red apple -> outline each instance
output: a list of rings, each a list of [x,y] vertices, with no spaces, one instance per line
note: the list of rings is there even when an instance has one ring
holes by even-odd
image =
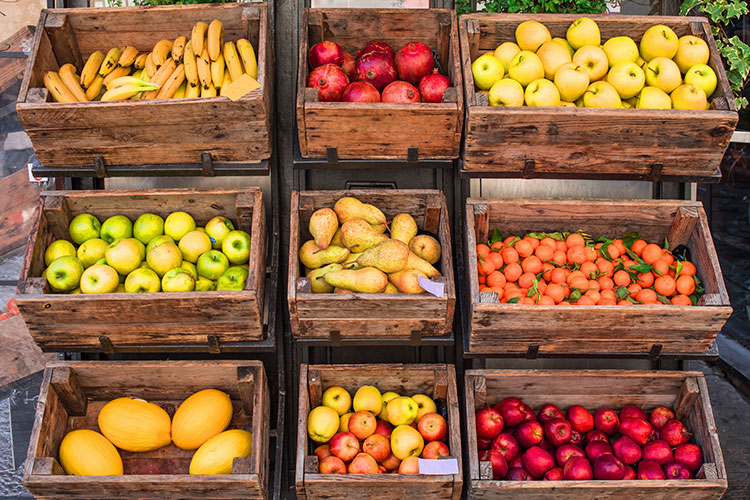
[[[548,403],[541,407],[537,413],[537,417],[540,422],[544,424],[554,419],[565,419],[565,414],[557,406]]]
[[[609,443],[598,441],[592,441],[586,446],[585,451],[588,458],[592,463],[601,456],[607,454],[613,454],[613,451]]]
[[[343,61],[343,51],[339,45],[331,41],[324,41],[314,45],[310,50],[308,58],[312,69],[327,64],[341,65]]]
[[[625,405],[620,411],[620,419],[627,418],[638,418],[643,420],[648,421],[648,417],[645,411],[641,408],[637,406],[633,405]]]
[[[683,480],[692,479],[693,475],[687,467],[681,463],[677,462],[670,462],[663,465],[663,469],[667,479]]]
[[[609,436],[615,435],[619,427],[619,419],[616,412],[612,409],[600,408],[595,411],[594,416],[594,427]]]
[[[581,445],[583,442],[582,434],[575,430],[574,429],[571,433],[571,438],[569,442],[570,444]]]
[[[349,430],[355,436],[359,439],[363,440],[375,433],[377,426],[377,421],[374,415],[367,411],[359,411],[352,414],[348,422]]]
[[[321,461],[325,458],[332,455],[330,451],[329,444],[322,444],[315,448],[314,453],[318,458],[320,462]]]
[[[548,440],[543,438],[541,442],[539,444],[540,447],[548,451],[550,451],[554,449],[555,448]]]
[[[479,451],[489,449],[490,446],[492,441],[479,438],[477,438],[477,447]]]
[[[395,471],[399,474],[408,474],[412,475],[419,474],[419,460],[416,456],[411,456],[406,458],[400,463],[399,468]]]
[[[525,420],[525,412],[522,411],[523,402],[519,399],[514,397],[509,397],[504,399],[493,407],[502,414],[506,426],[514,427],[521,423]]]
[[[508,461],[509,469],[516,468],[523,468],[523,463],[521,454],[520,454],[515,457],[509,462]]]
[[[564,467],[565,463],[572,457],[577,456],[582,458],[586,458],[586,453],[579,446],[567,443],[569,444],[564,444],[556,449],[555,454],[556,462],[560,467]]]
[[[523,468],[510,468],[504,480],[511,481],[529,481],[533,480],[532,476]]]
[[[521,447],[526,448],[540,444],[543,438],[543,428],[537,421],[528,421],[520,424],[516,429],[514,435]]]
[[[575,405],[567,408],[567,417],[571,424],[573,430],[575,430],[583,434],[593,429],[594,425],[594,420],[592,415],[587,410],[580,406]]]
[[[564,480],[589,480],[593,479],[593,473],[590,462],[586,458],[578,457],[571,457],[566,463],[563,469],[563,476]]]
[[[690,443],[684,443],[675,447],[674,452],[674,460],[684,465],[688,470],[694,474],[697,473],[703,463],[703,457],[701,449],[697,445]]]
[[[437,459],[441,457],[445,457],[450,456],[449,448],[444,442],[440,441],[431,441],[423,448],[422,458],[427,459]]]
[[[601,441],[605,443],[609,443],[609,439],[607,435],[602,431],[597,429],[593,429],[587,433],[584,437],[583,442],[584,446],[585,446],[594,441]]]
[[[563,469],[560,467],[554,467],[545,473],[543,480],[550,481],[558,481],[563,480]]]
[[[653,428],[658,431],[663,427],[666,422],[675,418],[674,412],[669,408],[661,406],[656,408],[652,410],[649,416],[649,421]]]
[[[391,453],[390,440],[382,435],[380,434],[372,434],[363,441],[362,448],[363,452],[373,457],[378,463],[386,460]]]
[[[544,434],[545,438],[552,446],[559,446],[570,441],[572,429],[570,423],[563,418],[553,418],[552,420],[548,420],[544,425]]]
[[[354,458],[360,451],[360,446],[357,437],[351,432],[339,432],[331,438],[329,445],[331,454],[337,457],[343,461],[348,462]]]
[[[657,461],[643,460],[638,464],[637,479],[642,480],[662,480],[666,479],[666,475]]]
[[[663,440],[654,440],[646,444],[643,448],[643,460],[652,460],[657,462],[661,465],[674,461],[672,450],[667,442]]]
[[[634,468],[626,465],[625,468],[625,475],[622,480],[634,480],[637,478],[636,473]]]
[[[477,437],[483,439],[492,440],[503,430],[504,424],[504,420],[500,412],[491,407],[487,407],[479,411],[476,415],[476,423]]]
[[[379,468],[377,463],[373,457],[365,453],[360,453],[354,458],[347,468],[347,472],[350,474],[375,474],[379,472]]]
[[[666,422],[659,432],[659,437],[667,442],[670,446],[675,447],[681,444],[689,442],[690,435],[682,422],[673,419]]]
[[[325,64],[312,70],[308,78],[307,87],[318,89],[318,100],[322,102],[336,102],[341,100],[344,91],[348,85],[349,81],[346,75],[339,66],[332,64]]]
[[[504,479],[508,471],[508,464],[504,457],[496,450],[487,450],[480,457],[480,461],[489,461],[492,465],[493,479],[497,480]]]
[[[626,436],[621,436],[613,441],[613,448],[615,456],[625,464],[630,465],[637,463],[642,457],[642,451],[640,446],[630,438]]]
[[[651,426],[646,420],[635,418],[626,417],[621,419],[621,423],[619,429],[619,433],[629,437],[640,446],[644,446],[649,441],[652,436],[652,432],[653,430]]]
[[[536,421],[538,420],[536,415],[533,409],[528,405],[524,403],[523,403],[521,407],[521,410],[524,414],[524,421],[528,422],[529,421]]]
[[[524,467],[535,479],[541,479],[545,473],[556,465],[553,456],[547,451],[538,446],[531,446],[522,456]]]
[[[489,448],[499,451],[504,457],[506,461],[510,461],[518,455],[520,450],[519,444],[512,434],[504,431],[497,436],[490,444]]]
[[[602,480],[621,480],[624,478],[626,471],[625,466],[621,461],[611,454],[605,454],[596,459],[593,465],[593,470],[595,479]]]
[[[325,458],[320,462],[319,467],[319,472],[323,474],[347,474],[347,468],[343,461],[339,458],[331,455]]]
[[[378,473],[384,474],[388,472],[386,468],[383,465],[379,464],[378,465]]]
[[[387,471],[391,471],[398,470],[399,466],[401,462],[396,456],[391,453],[386,459],[381,462],[381,465],[385,467]]]
[[[385,437],[390,440],[393,427],[390,423],[383,420],[378,419],[375,430],[375,434],[379,434]]]
[[[418,424],[418,430],[426,441],[441,441],[445,439],[447,435],[447,424],[444,418],[440,415],[436,413],[427,413],[420,418]]]

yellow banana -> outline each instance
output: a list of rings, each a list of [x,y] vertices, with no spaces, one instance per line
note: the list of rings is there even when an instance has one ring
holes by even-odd
[[[61,80],[57,72],[50,71],[44,74],[44,84],[45,86],[56,102],[67,103],[71,103],[78,102],[74,95],[70,91]]]
[[[185,80],[184,64],[179,64],[175,69],[161,88],[156,98],[159,99],[165,99],[172,98],[180,86]]]
[[[143,86],[152,86],[151,83],[145,81],[137,76],[133,75],[131,76],[125,76],[117,78],[111,81],[109,87],[112,88],[130,84],[135,84]]]
[[[204,98],[205,97],[216,97],[217,95],[216,87],[214,87],[212,83],[209,82],[209,86],[207,87],[201,87],[201,93],[200,97]]]
[[[212,62],[211,63],[211,76],[212,82],[216,88],[220,88],[224,80],[225,68],[225,63],[222,55],[220,52],[218,59]]]
[[[191,38],[191,43],[193,50],[196,55],[202,54],[203,51],[206,46],[206,40],[207,36],[208,26],[205,22],[197,22],[194,26],[192,31]]]
[[[231,77],[232,81],[237,80],[244,72],[234,43],[230,41],[225,43],[224,46],[223,54],[226,65]]]
[[[209,25],[207,33],[207,39],[206,41],[208,49],[208,54],[211,61],[216,61],[221,54],[223,49],[224,29],[222,21],[214,18]]]
[[[154,86],[147,83],[139,82],[141,83],[129,83],[117,86],[110,89],[102,96],[101,101],[127,100],[145,90],[154,89]]]
[[[143,54],[139,54],[136,58],[133,64],[133,66],[137,69],[142,69],[145,67],[146,59],[147,59],[149,54],[145,53]]]
[[[128,46],[123,49],[119,58],[117,62],[117,67],[127,67],[132,66],[138,56],[138,49],[133,46]]]
[[[154,86],[162,88],[170,76],[176,68],[175,62],[170,58],[164,62],[156,73],[150,78],[150,81]],[[149,91],[143,94],[143,99],[153,99],[157,97],[159,90]]]
[[[118,60],[121,54],[121,49],[117,48],[113,48],[109,50],[104,59],[99,70],[99,74],[105,78],[109,73],[115,69]]]
[[[160,68],[155,64],[154,60],[153,51],[147,55],[144,68],[149,76],[152,77],[156,72]]]
[[[108,74],[104,79],[104,84],[105,88],[109,90],[112,86],[111,83],[115,80],[121,77],[128,76],[130,73],[131,67],[118,67]]]
[[[188,41],[185,47],[185,50],[183,56],[183,62],[185,66],[185,72],[187,81],[193,86],[198,86],[199,80],[197,70],[197,64],[195,55],[192,49],[191,41]]]
[[[173,96],[173,98],[177,99],[181,99],[185,97],[187,81],[183,79],[183,81],[176,91]]]
[[[237,50],[242,61],[245,73],[257,80],[257,75],[258,71],[256,55],[251,43],[246,39],[241,39],[236,42]]]
[[[175,62],[178,63],[182,62],[182,59],[184,54],[185,46],[187,42],[187,38],[184,36],[180,36],[173,42],[172,51],[172,57]]]
[[[96,77],[104,59],[104,54],[99,51],[95,51],[88,58],[82,70],[80,78],[80,83],[84,88],[88,89]]]
[[[91,101],[95,100],[100,94],[102,90],[104,81],[104,77],[98,74],[96,74],[94,81],[90,84],[86,91],[87,100]]]
[[[225,97],[227,89],[231,83],[232,82],[230,74],[227,70],[224,73],[224,79],[221,85],[220,90],[220,95]]]
[[[152,53],[154,54],[152,57],[157,67],[160,67],[169,57],[170,53],[172,49],[172,42],[169,40],[161,40],[155,44]]]
[[[196,61],[198,74],[199,79],[203,89],[207,89],[212,83],[210,64],[210,60],[208,54],[207,48],[204,47],[203,51]]]
[[[185,97],[186,98],[196,98],[200,97],[201,93],[201,89],[200,85],[196,85],[188,84],[186,88]]]
[[[59,78],[68,89],[78,102],[85,102],[89,100],[80,85],[80,78],[76,73],[76,67],[72,64],[65,64],[59,68],[58,74]]]

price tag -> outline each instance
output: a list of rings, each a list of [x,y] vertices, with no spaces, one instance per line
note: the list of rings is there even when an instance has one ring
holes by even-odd
[[[458,462],[456,458],[445,457],[447,458],[433,459],[418,459],[419,474],[432,475],[453,475],[459,473]]]
[[[49,179],[45,177],[37,177],[33,175],[32,170],[32,163],[28,163],[27,166],[28,174],[30,183],[31,182],[45,182]]]
[[[427,292],[437,297],[443,297],[445,289],[445,283],[438,283],[422,277],[418,275],[418,282],[421,288],[422,288]]]

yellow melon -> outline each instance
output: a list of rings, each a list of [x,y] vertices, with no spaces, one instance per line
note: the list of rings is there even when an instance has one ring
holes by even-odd
[[[118,448],[133,452],[142,452],[154,450],[170,444],[171,440],[170,434],[171,422],[169,415],[158,405],[139,399],[124,397],[112,400],[101,409],[98,416],[98,424],[103,435]]]
[[[59,452],[60,463],[67,474],[76,475],[123,475],[123,464],[120,456],[115,446],[103,436],[95,431],[82,429],[69,432],[64,437],[60,445]]]
[[[233,430],[225,431],[207,440],[195,453],[192,458],[189,469],[189,474],[230,474],[232,470],[233,460],[237,457],[250,456],[252,449],[252,433],[243,430],[235,429]]]
[[[182,449],[189,450],[197,449],[210,438],[225,430],[230,424],[233,413],[232,403],[228,394],[215,389],[205,389],[190,396],[179,406],[172,419],[172,439],[175,445]]]

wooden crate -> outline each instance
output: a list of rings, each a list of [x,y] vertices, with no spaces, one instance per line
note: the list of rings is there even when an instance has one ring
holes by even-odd
[[[560,200],[538,199],[471,199],[467,199],[465,253],[467,259],[469,343],[469,352],[501,354],[514,353],[568,354],[679,353],[704,353],[731,314],[732,310],[704,210],[700,202],[657,200]],[[503,235],[522,234],[535,231],[584,231],[596,238],[602,236],[614,238],[636,230],[648,242],[663,243],[667,237],[671,248],[686,244],[706,292],[697,306],[636,305],[628,306],[548,306],[499,303],[496,293],[480,293],[478,289],[476,244],[486,241],[492,228],[498,228]]]
[[[105,351],[124,346],[159,347],[191,344],[206,345],[212,352],[219,352],[222,343],[262,340],[267,240],[262,192],[258,187],[243,188],[154,190],[134,191],[55,191],[42,193],[40,213],[29,237],[16,296],[16,302],[32,337],[42,349],[75,351],[81,348],[102,347]],[[232,220],[237,228],[251,234],[250,268],[245,290],[138,294],[119,293],[70,295],[50,293],[46,279],[40,277],[45,267],[44,253],[48,245],[56,239],[69,239],[68,227],[71,219],[81,213],[92,213],[102,222],[110,216],[122,214],[133,220],[146,211],[165,217],[170,213],[182,210],[189,212],[200,227],[216,215],[223,215]]]
[[[303,9],[301,25],[296,108],[300,150],[303,157],[323,158],[329,156],[329,148],[335,148],[335,155],[340,158],[393,159],[421,158],[446,159],[458,157],[463,126],[463,95],[459,51],[457,21],[455,11],[443,9]],[[309,48],[325,39],[338,43],[344,51],[354,55],[368,43],[377,40],[389,43],[396,52],[405,44],[414,41],[421,41],[434,50],[443,73],[450,78],[454,86],[445,92],[442,103],[421,103],[417,104],[318,102],[317,89],[307,89]]]
[[[291,205],[288,287],[288,300],[292,333],[297,338],[367,338],[378,337],[411,339],[418,342],[421,336],[439,336],[449,334],[452,330],[456,296],[454,286],[450,228],[445,198],[442,192],[437,190],[357,190],[343,191],[331,190],[327,191],[293,191]],[[363,293],[341,294],[315,294],[311,292],[309,279],[304,276],[304,269],[299,261],[298,250],[303,243],[312,238],[308,229],[310,217],[314,211],[326,207],[333,208],[338,198],[352,195],[364,203],[373,204],[384,212],[389,221],[397,214],[405,212],[413,216],[421,232],[431,233],[440,242],[442,249],[441,259],[436,266],[443,276],[432,279],[446,284],[444,296],[439,298],[429,294],[367,294]]]
[[[222,500],[235,499],[267,499],[269,462],[269,392],[263,364],[258,361],[167,361],[54,362],[47,365],[38,402],[23,480],[25,486],[35,497],[53,500],[74,499],[114,499],[157,498]],[[98,430],[97,417],[100,410],[108,401],[118,397],[127,396],[145,399],[162,407],[172,416],[180,403],[192,394],[202,389],[217,389],[230,394],[234,408],[230,429],[240,428],[253,433],[252,456],[235,458],[231,475],[188,475],[188,467],[194,451],[178,449],[173,443],[156,451],[137,453],[120,450],[125,474],[113,476],[75,476],[65,475],[57,459],[59,446],[66,433],[78,429]]]
[[[360,499],[377,498],[381,500],[402,500],[406,498],[417,500],[450,499],[457,500],[461,498],[463,479],[461,468],[461,441],[458,396],[454,366],[442,364],[371,364],[349,365],[311,365],[301,364],[300,369],[296,464],[295,474],[297,498],[301,500],[313,500],[355,498]],[[343,475],[322,474],[318,472],[318,458],[312,454],[312,443],[307,436],[307,414],[322,403],[322,391],[333,385],[341,386],[352,394],[362,385],[374,385],[383,392],[394,391],[400,394],[423,393],[434,399],[445,399],[448,428],[448,444],[452,457],[458,459],[460,473],[452,475],[351,474]]]
[[[41,164],[47,166],[94,166],[96,158],[106,165],[120,165],[201,163],[202,153],[209,152],[213,162],[256,163],[271,156],[271,141],[269,128],[272,111],[273,53],[271,46],[266,3],[176,6],[63,9],[43,10],[36,31],[34,43],[17,103],[18,116],[31,139]],[[155,43],[162,39],[173,40],[180,35],[189,36],[196,21],[208,22],[218,18],[224,22],[226,40],[248,39],[257,51],[259,88],[234,102],[224,97],[197,99],[165,99],[142,101],[93,102],[68,104],[52,102],[43,85],[44,73],[71,62],[80,70],[90,54],[97,50],[105,52],[114,46],[133,45],[142,52],[150,52]]]
[[[637,43],[648,28],[657,24],[664,24],[672,28],[678,36],[693,34],[707,41],[711,54],[709,63],[720,80],[708,111],[570,108],[564,107],[492,107],[481,104],[474,83],[470,64],[481,52],[493,50],[504,41],[515,41],[515,29],[521,22],[532,19],[545,23],[553,37],[564,37],[568,26],[580,15],[506,14],[472,14],[460,18],[461,49],[468,114],[464,142],[466,171],[491,172],[528,177],[584,176],[607,177],[638,177],[659,180],[661,176],[682,177],[709,177],[715,174],[738,121],[736,105],[707,20],[701,17],[674,17],[603,15],[591,16],[599,25],[603,41],[615,36],[631,36]]]
[[[467,370],[465,374],[466,393],[465,404],[468,427],[468,447],[470,482],[468,499],[496,499],[545,500],[552,498],[563,500],[606,499],[622,499],[699,500],[720,499],[727,487],[727,476],[706,383],[703,373],[673,371],[559,370]],[[703,450],[704,463],[696,478],[691,480],[563,481],[531,481],[527,482],[492,480],[491,463],[478,460],[475,414],[477,410],[511,396],[518,397],[535,409],[549,402],[564,409],[577,403],[591,411],[601,407],[611,407],[618,410],[628,404],[636,405],[648,411],[658,406],[675,407],[677,419],[682,420],[692,436],[691,440]]]

